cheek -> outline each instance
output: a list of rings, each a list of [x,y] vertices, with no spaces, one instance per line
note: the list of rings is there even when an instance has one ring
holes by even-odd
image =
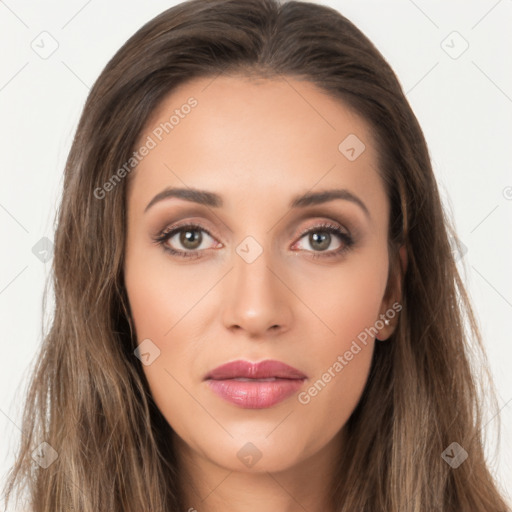
[[[382,274],[366,268],[365,272],[357,273],[347,273],[339,280],[332,279],[329,284],[325,287],[322,298],[318,297],[323,307],[325,321],[334,332],[333,337],[342,340],[352,339],[367,328],[371,327],[377,321],[384,291],[383,287]]]
[[[316,315],[310,315],[308,330],[310,334],[310,341],[304,340],[303,350],[313,358],[311,378],[304,392],[297,398],[304,408],[317,416],[320,423],[332,425],[332,433],[347,421],[357,404],[365,387],[370,369],[373,352],[376,323],[379,317],[387,280],[387,261],[385,252],[376,251],[366,253],[359,258],[347,259],[347,263],[329,274],[329,280],[323,268],[323,275],[315,268],[316,276],[308,275],[296,281],[304,287],[298,289],[298,293],[307,298],[307,304]],[[310,283],[318,283],[313,288]]]
[[[294,292],[302,299],[313,314],[306,314],[308,330],[316,326],[317,337],[325,340],[321,347],[343,348],[345,344],[375,324],[378,319],[387,282],[388,263],[385,251],[372,248],[350,256],[340,264],[329,268],[310,265],[306,266],[302,262],[290,271],[290,279]]]
[[[161,255],[155,259],[151,254],[137,255],[135,250],[127,262],[125,270],[125,283],[138,344],[144,343],[149,345],[157,356],[151,359],[151,363],[142,367],[155,402],[173,428],[186,430],[189,421],[204,420],[189,391],[191,380],[202,378],[197,365],[198,355],[205,349],[198,344],[204,336],[202,325],[205,315],[203,296],[218,280],[211,272],[191,272],[192,266],[185,272],[178,267],[165,262]]]
[[[215,284],[216,280],[212,269],[201,270],[193,265],[181,265],[173,263],[166,255],[162,249],[155,249],[147,250],[133,248],[125,266],[125,282],[131,310],[136,327],[138,341],[147,338],[165,340],[172,338],[176,328],[180,327],[182,321],[187,322],[187,316],[201,300],[205,293]]]

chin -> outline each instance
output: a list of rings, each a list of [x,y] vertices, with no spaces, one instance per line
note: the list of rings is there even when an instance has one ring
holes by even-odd
[[[284,471],[299,463],[304,457],[304,446],[299,443],[294,443],[291,439],[286,443],[277,437],[272,440],[267,437],[267,433],[260,436],[244,436],[244,441],[230,438],[223,443],[202,447],[201,451],[207,455],[214,463],[231,471],[254,474],[259,473]]]

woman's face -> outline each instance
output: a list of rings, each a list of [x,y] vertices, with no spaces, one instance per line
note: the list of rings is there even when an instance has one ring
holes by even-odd
[[[139,163],[132,175],[128,196],[128,227],[125,268],[125,281],[144,370],[155,402],[190,456],[235,471],[277,471],[292,467],[311,457],[332,453],[344,426],[359,401],[368,376],[374,344],[372,327],[380,327],[377,338],[388,338],[395,323],[382,327],[384,315],[394,301],[385,297],[388,271],[387,235],[389,203],[377,169],[377,154],[367,124],[344,106],[309,83],[291,79],[251,81],[241,77],[221,77],[191,81],[172,92],[153,115],[137,144]],[[277,366],[267,368],[273,381],[255,380],[250,367],[236,366],[232,373],[208,380],[207,375],[220,365],[238,360],[254,363],[273,359],[297,369],[298,375],[282,374]],[[162,232],[189,225],[166,239],[156,243]],[[164,190],[181,189],[181,195],[159,196]]]

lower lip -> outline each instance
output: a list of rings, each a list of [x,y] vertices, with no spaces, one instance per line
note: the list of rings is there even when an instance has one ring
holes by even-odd
[[[257,409],[268,408],[284,400],[299,390],[303,384],[304,379],[277,379],[273,381],[239,381],[235,379],[215,380],[209,380],[207,381],[212,391],[227,401],[236,405],[242,408]]]

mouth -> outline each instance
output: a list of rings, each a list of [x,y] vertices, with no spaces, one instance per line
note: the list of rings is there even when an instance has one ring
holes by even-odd
[[[238,360],[221,366],[211,371],[204,379],[211,390],[226,401],[241,408],[252,409],[259,409],[268,408],[279,403],[288,398],[299,390],[307,379],[306,375],[295,368],[278,361],[267,360],[254,364],[247,361]]]

